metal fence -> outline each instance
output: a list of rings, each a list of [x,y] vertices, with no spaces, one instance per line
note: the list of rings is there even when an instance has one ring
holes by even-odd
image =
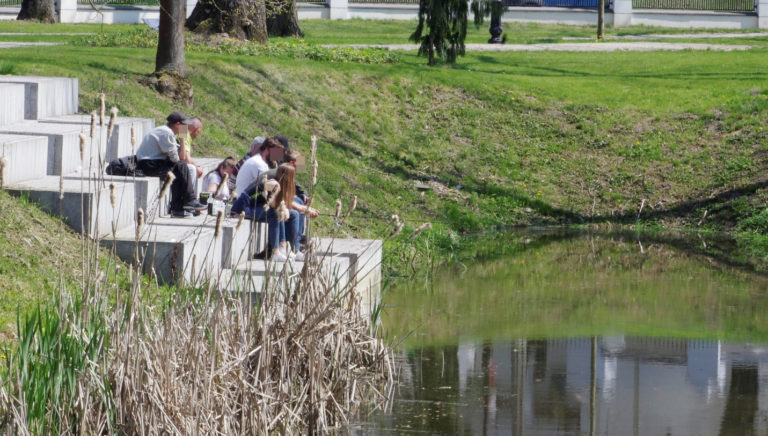
[[[598,0],[502,0],[503,4],[508,7],[533,7],[537,6],[550,7],[577,8],[591,8],[596,9],[598,6]],[[611,1],[606,0],[606,10],[610,2]]]
[[[755,4],[754,0],[632,0],[633,9],[667,9],[690,10],[722,11],[727,12],[755,12]]]
[[[20,6],[22,1],[23,0],[0,0],[0,7],[9,6]]]

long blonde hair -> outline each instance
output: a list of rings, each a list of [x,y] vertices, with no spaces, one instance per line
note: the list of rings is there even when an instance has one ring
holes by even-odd
[[[279,205],[281,201],[285,201],[286,205],[290,209],[295,195],[295,168],[291,165],[287,163],[282,163],[278,168],[276,174],[276,179],[280,186],[280,190],[276,196],[274,204]]]

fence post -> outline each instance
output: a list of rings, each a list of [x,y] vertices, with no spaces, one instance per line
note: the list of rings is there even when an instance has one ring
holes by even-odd
[[[332,20],[344,20],[348,19],[348,0],[328,0],[329,4],[329,18]]]
[[[76,18],[77,8],[77,0],[57,0],[58,5],[59,21],[61,23],[74,23]]]
[[[632,4],[632,0],[614,0],[613,5],[613,26],[616,27],[627,26],[631,25],[633,10]]]
[[[768,0],[756,0],[756,6],[758,18],[758,28],[768,28]]]

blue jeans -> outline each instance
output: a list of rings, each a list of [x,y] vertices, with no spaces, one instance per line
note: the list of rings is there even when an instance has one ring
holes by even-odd
[[[305,225],[305,221],[306,217],[302,214],[299,214],[299,221],[298,232],[296,242],[296,248],[298,248],[303,241],[304,243]],[[303,199],[298,196],[295,196],[294,201],[295,202],[302,205],[305,205]]]
[[[262,206],[256,207],[253,198],[245,193],[241,193],[237,198],[233,204],[231,211],[231,215],[234,216],[238,215],[242,212],[245,212],[245,217],[250,220],[261,222],[267,222],[267,215]]]
[[[289,210],[289,219],[282,222],[278,220],[276,211],[270,208],[266,214],[266,218],[268,226],[268,243],[272,249],[278,248],[280,243],[286,241],[290,244],[290,247],[295,247],[297,237],[299,229],[299,220],[300,214],[294,210]]]

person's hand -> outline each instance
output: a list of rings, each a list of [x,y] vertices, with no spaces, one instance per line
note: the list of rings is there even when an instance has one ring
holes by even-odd
[[[319,213],[316,209],[309,207],[308,206],[307,215],[311,218],[316,218],[319,214]]]
[[[203,174],[203,169],[200,165],[196,166],[197,177],[200,178]]]

